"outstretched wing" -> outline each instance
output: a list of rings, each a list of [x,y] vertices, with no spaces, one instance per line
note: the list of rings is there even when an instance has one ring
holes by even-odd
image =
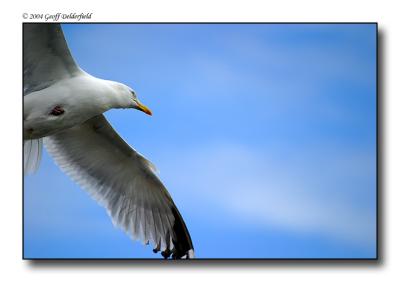
[[[73,59],[65,40],[60,24],[27,23],[23,23],[23,57],[24,79],[24,95],[45,88],[62,79],[80,74],[82,72]]]
[[[162,251],[163,257],[168,257],[172,254],[173,258],[189,258],[194,256],[193,246],[189,233],[183,220],[170,195],[155,173],[152,164],[127,144],[115,131],[107,121],[104,116],[100,115],[93,118],[82,124],[45,138],[44,142],[47,149],[61,169],[94,197],[100,204],[106,208],[115,224],[125,230],[133,238],[141,240],[145,244],[152,243],[155,251]]]

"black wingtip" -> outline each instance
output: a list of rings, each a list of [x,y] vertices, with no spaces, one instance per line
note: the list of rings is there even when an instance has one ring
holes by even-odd
[[[162,251],[161,254],[165,260],[166,259],[170,256],[170,255],[167,250],[166,251]]]
[[[174,216],[175,220],[173,228],[174,235],[175,235],[173,240],[174,248],[173,252],[172,253],[172,257],[176,259],[179,259],[183,257],[189,257],[189,252],[194,249],[192,241],[188,230],[184,221],[177,208],[174,206],[171,210]]]
[[[174,205],[171,209],[174,219],[174,223],[172,231],[173,233],[172,237],[173,247],[171,251],[168,246],[166,250],[162,251],[161,254],[164,259],[172,258],[173,259],[190,259],[194,257],[194,250],[192,242],[190,235],[181,215],[178,210]],[[153,252],[156,253],[160,251],[159,246],[153,249]],[[166,236],[169,237],[169,232]]]

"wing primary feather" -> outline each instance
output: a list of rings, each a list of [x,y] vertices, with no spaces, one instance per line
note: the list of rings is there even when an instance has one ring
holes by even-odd
[[[78,126],[60,132],[45,138],[45,144],[49,152],[61,169],[84,189],[105,208],[112,219],[114,224],[128,233],[131,237],[140,241],[145,244],[152,242],[155,252],[160,251],[165,258],[171,257],[178,258],[192,257],[193,245],[186,226],[170,195],[155,173],[147,160],[128,145],[114,130],[104,117],[100,115]]]

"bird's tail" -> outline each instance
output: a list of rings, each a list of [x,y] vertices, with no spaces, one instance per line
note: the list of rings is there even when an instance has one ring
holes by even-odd
[[[25,140],[24,143],[24,175],[29,174],[36,172],[39,166],[42,154],[42,140],[41,138],[39,139],[33,139]]]

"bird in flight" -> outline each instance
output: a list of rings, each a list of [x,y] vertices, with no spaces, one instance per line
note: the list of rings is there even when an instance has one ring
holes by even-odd
[[[194,258],[194,250],[190,235],[183,219],[166,188],[159,179],[154,165],[126,143],[113,128],[103,115],[106,111],[116,108],[130,108],[139,110],[151,116],[151,111],[140,102],[135,92],[129,87],[121,83],[96,78],[83,71],[75,62],[70,52],[59,24],[50,24],[24,23],[23,28],[23,79],[24,109],[23,116],[24,154],[24,174],[32,173],[37,170],[40,162],[43,144],[58,166],[106,209],[114,224],[128,233],[131,238],[139,240],[145,244],[152,244],[155,252],[160,252],[164,258]]]

